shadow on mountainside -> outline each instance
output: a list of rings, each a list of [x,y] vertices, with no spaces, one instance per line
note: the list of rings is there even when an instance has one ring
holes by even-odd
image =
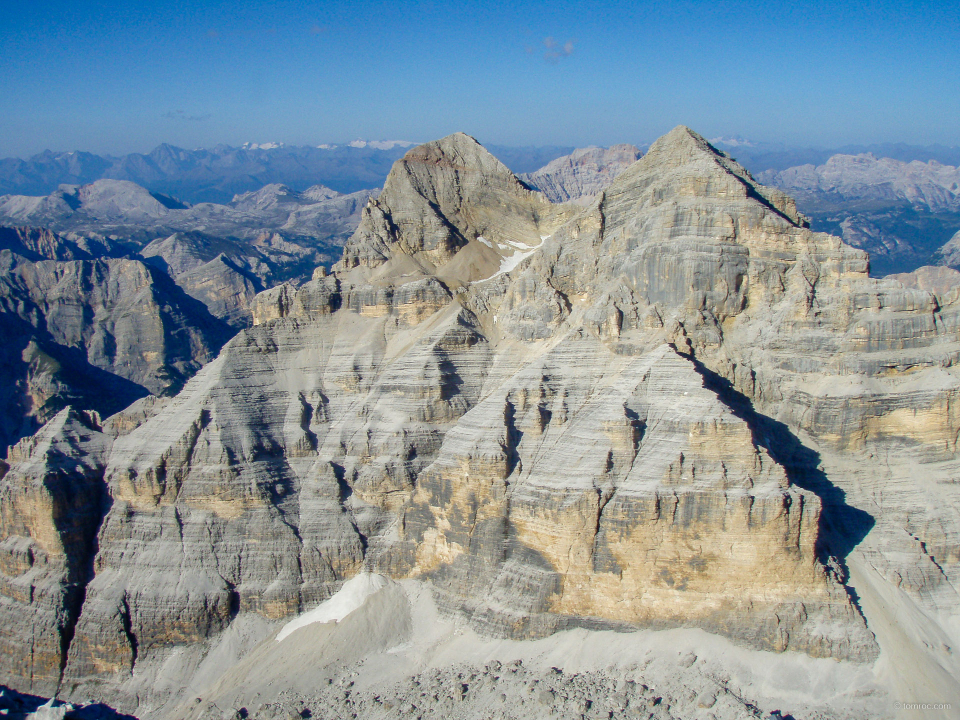
[[[751,429],[755,443],[767,450],[771,457],[784,468],[791,483],[816,494],[821,500],[820,532],[817,543],[817,554],[822,563],[829,566],[833,557],[841,569],[843,583],[847,577],[846,557],[866,537],[876,522],[869,513],[847,504],[845,492],[832,483],[820,467],[820,454],[802,443],[787,425],[757,411],[748,397],[737,390],[729,380],[712,371],[692,356],[688,356],[704,380],[704,386],[717,394],[736,416],[744,420]],[[845,586],[853,602],[859,607],[859,602],[854,589]]]
[[[26,718],[28,714],[40,711],[43,717],[62,717],[66,720],[138,720],[135,716],[121,713],[102,703],[93,703],[81,705],[69,705],[59,700],[22,693],[0,684],[0,712],[3,716],[14,719]],[[45,713],[41,708],[50,702],[51,710]]]

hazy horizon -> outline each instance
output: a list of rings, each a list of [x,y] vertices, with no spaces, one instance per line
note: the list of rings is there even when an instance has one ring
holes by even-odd
[[[163,142],[187,148],[274,141],[298,146],[343,142],[355,138],[425,141],[463,130],[487,144],[512,146],[644,144],[682,123],[708,137],[735,136],[797,148],[900,142],[915,145],[960,145],[960,78],[946,69],[960,62],[960,14],[943,2],[783,2],[774,9],[749,2],[677,3],[490,2],[393,4],[364,0],[344,6],[326,2],[193,2],[186,5],[149,6],[125,0],[105,6],[85,0],[56,1],[35,10],[16,9],[0,18],[5,40],[0,55],[0,84],[7,104],[0,122],[0,157],[27,157],[48,149],[118,155],[149,150]]]

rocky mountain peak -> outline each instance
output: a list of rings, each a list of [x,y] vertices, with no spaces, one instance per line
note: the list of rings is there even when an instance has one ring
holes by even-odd
[[[541,195],[528,189],[511,171],[471,137],[463,133],[458,133],[414,148],[395,164],[388,177],[381,195],[365,208],[358,230],[347,245],[338,269],[347,270],[359,266],[378,267],[395,258],[407,267],[411,261],[421,272],[430,273],[449,264],[465,249],[470,248],[444,275],[457,283],[471,282],[491,275],[500,267],[504,252],[512,256],[516,251],[537,246],[553,230],[561,213]]]
[[[778,190],[766,187],[757,182],[748,171],[728,155],[712,146],[706,139],[689,128],[681,124],[652,144],[644,157],[619,176],[607,191],[608,196],[634,195],[644,197],[649,189],[659,198],[701,197],[719,205],[735,205],[748,201],[758,201],[774,211],[789,223],[799,227],[808,227],[809,223],[797,210],[793,199]]]
[[[272,288],[257,296],[256,325],[241,332],[176,395],[91,424],[56,421],[50,427],[89,459],[55,486],[40,444],[13,452],[0,500],[0,600],[0,681],[34,691],[117,699],[146,717],[207,718],[214,712],[272,702],[302,676],[294,671],[258,696],[246,678],[286,653],[293,668],[307,663],[289,648],[317,647],[305,626],[287,637],[275,636],[279,622],[324,602],[360,573],[377,573],[429,591],[431,612],[466,620],[472,633],[527,639],[567,631],[578,650],[595,630],[692,628],[723,636],[743,652],[792,652],[757,662],[773,668],[804,652],[803,665],[877,678],[864,664],[904,649],[920,668],[923,681],[890,667],[892,692],[864,683],[845,691],[851,702],[888,706],[916,688],[945,687],[952,703],[958,667],[945,642],[936,648],[926,638],[953,637],[933,617],[956,618],[957,455],[960,432],[960,300],[868,277],[866,254],[807,228],[787,197],[757,183],[745,169],[687,128],[679,127],[660,140],[587,207],[553,203],[527,188],[468,135],[418,146],[397,163],[380,198],[371,201],[334,274]],[[422,662],[404,643],[420,631],[399,628],[374,646],[365,629],[322,646],[324,658],[369,641],[354,658],[391,656],[392,667]],[[721,719],[744,714],[684,688],[690,718],[708,707]],[[931,623],[914,632],[892,618],[890,604]],[[729,665],[733,656],[713,639],[696,652]],[[158,710],[177,687],[190,712]],[[196,285],[228,268],[227,255],[216,255]],[[238,640],[275,655],[229,655]],[[124,305],[104,325],[144,315]],[[884,717],[868,709],[825,717]],[[351,626],[346,620],[322,630],[326,639]],[[818,688],[812,704],[837,705]],[[673,653],[677,633],[657,636]],[[93,349],[100,355],[116,345],[109,337]],[[664,708],[678,703],[657,687]],[[52,518],[79,518],[66,530]],[[704,666],[692,651],[684,668]],[[815,714],[780,704],[796,717]]]

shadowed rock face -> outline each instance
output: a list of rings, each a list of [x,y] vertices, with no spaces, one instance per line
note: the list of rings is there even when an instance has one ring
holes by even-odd
[[[111,697],[125,709],[163,697],[166,685],[148,680],[185,644],[203,643],[244,614],[281,618],[311,607],[363,567],[389,576],[430,578],[444,607],[490,633],[535,638],[564,627],[700,627],[754,647],[869,663],[878,653],[869,590],[859,579],[868,570],[925,613],[950,612],[959,560],[956,488],[943,482],[954,466],[960,419],[957,415],[958,300],[868,278],[867,255],[809,227],[789,197],[756,183],[745,170],[682,126],[660,139],[588,208],[551,204],[525,187],[471,138],[460,134],[418,147],[397,163],[379,199],[371,202],[333,275],[320,271],[300,288],[282,285],[257,296],[254,327],[241,332],[174,399],[105,423],[113,439],[102,471],[111,505],[100,526],[94,569],[66,656],[63,692]],[[904,482],[915,463],[924,461],[926,477]],[[29,598],[9,595],[14,607],[33,608]],[[15,462],[9,473],[41,473]],[[916,655],[939,664],[938,649]]]
[[[0,682],[21,687],[24,691],[49,695],[56,693],[66,659],[64,652],[69,645],[80,612],[85,585],[91,579],[96,533],[107,507],[107,494],[102,474],[112,439],[99,432],[96,417],[65,409],[56,415],[40,432],[12,447],[7,459],[15,468],[5,473],[0,491],[0,561],[3,602],[0,606],[0,644],[8,661],[0,670]]]
[[[29,260],[5,250],[0,255],[0,336],[3,340],[0,357],[10,382],[0,390],[0,401],[4,410],[0,428],[0,444],[5,445],[27,435],[71,403],[112,414],[147,393],[159,394],[174,391],[222,346],[229,334],[228,328],[211,316],[205,307],[185,294],[167,278],[138,261],[122,259]],[[45,250],[57,256],[71,255],[69,245],[50,233],[58,241]]]

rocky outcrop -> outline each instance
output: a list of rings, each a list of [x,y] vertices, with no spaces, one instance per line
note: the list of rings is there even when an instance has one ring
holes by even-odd
[[[582,204],[589,204],[593,197],[601,192],[622,172],[643,154],[636,146],[621,144],[606,148],[591,147],[576,150],[569,155],[557,159],[535,172],[522,175],[521,179],[530,186],[542,192],[552,202],[558,203],[572,201]]]
[[[431,583],[443,608],[483,633],[529,639],[572,627],[615,629],[698,627],[764,651],[793,650],[850,664],[874,662],[879,650],[909,652],[911,669],[887,670],[890,688],[916,688],[911,668],[920,666],[949,695],[960,539],[959,494],[949,480],[956,463],[960,300],[869,278],[867,254],[811,229],[789,196],[758,184],[745,169],[681,126],[659,140],[588,206],[556,205],[531,191],[471,138],[460,134],[415,148],[396,164],[380,197],[371,202],[333,274],[320,270],[303,286],[281,285],[257,296],[252,327],[240,333],[173,398],[103,422],[112,443],[102,474],[112,503],[100,526],[94,572],[68,649],[62,691],[68,695],[110,697],[124,709],[155,707],[196,669],[185,648],[205,648],[247,622],[270,622],[313,607],[362,569]],[[920,628],[905,636],[887,616],[892,596]]]
[[[504,249],[516,250],[535,247],[564,218],[563,211],[552,207],[546,199],[526,188],[509,169],[487,152],[471,137],[459,133],[443,140],[413,149],[398,162],[388,177],[382,194],[365,208],[357,231],[346,246],[338,267],[347,270],[359,266],[375,268],[395,257],[404,262],[414,261],[421,272],[446,265],[466,247],[453,270],[455,282],[470,282],[490,276],[490,262],[500,263]]]
[[[845,242],[870,252],[874,274],[911,272],[921,266],[943,262],[944,251],[940,249],[960,226],[960,172],[956,167],[940,164],[936,160],[904,162],[867,153],[856,155],[836,154],[821,165],[808,164],[777,171],[769,170],[760,174],[760,179],[795,196],[803,211],[811,217],[816,228],[841,235]]]
[[[892,274],[886,278],[898,281],[905,287],[921,290],[938,295],[946,295],[953,288],[960,284],[960,272],[950,267],[934,266],[924,266],[910,273]]]
[[[2,353],[6,383],[0,394],[4,409],[0,444],[9,444],[32,432],[70,403],[111,415],[142,395],[173,392],[221,347],[231,333],[199,303],[183,293],[165,276],[134,260],[112,259],[31,262],[5,250],[0,256],[0,331],[4,340]]]
[[[955,269],[956,267],[960,266],[960,230],[950,238],[950,240],[941,247],[937,254],[938,264]]]
[[[7,250],[30,261],[38,261],[44,259],[66,261],[73,260],[92,259],[91,254],[72,240],[50,231],[42,228],[18,227],[0,227],[0,251]]]
[[[897,201],[917,206],[924,206],[931,211],[960,209],[960,169],[932,160],[928,162],[913,161],[908,163],[890,158],[878,158],[871,154],[849,155],[833,155],[823,166],[806,165],[789,168],[780,172],[766,171],[760,175],[761,180],[795,194],[818,193],[856,200],[873,200],[884,205]]]
[[[109,501],[102,475],[112,440],[98,431],[97,417],[64,408],[36,435],[21,441],[11,449],[6,460],[14,467],[4,474],[0,491],[0,645],[8,660],[0,670],[0,683],[18,686],[22,691],[50,695],[56,693],[66,661],[66,655],[83,602],[85,588],[93,573],[91,561],[96,550],[96,535]]]

